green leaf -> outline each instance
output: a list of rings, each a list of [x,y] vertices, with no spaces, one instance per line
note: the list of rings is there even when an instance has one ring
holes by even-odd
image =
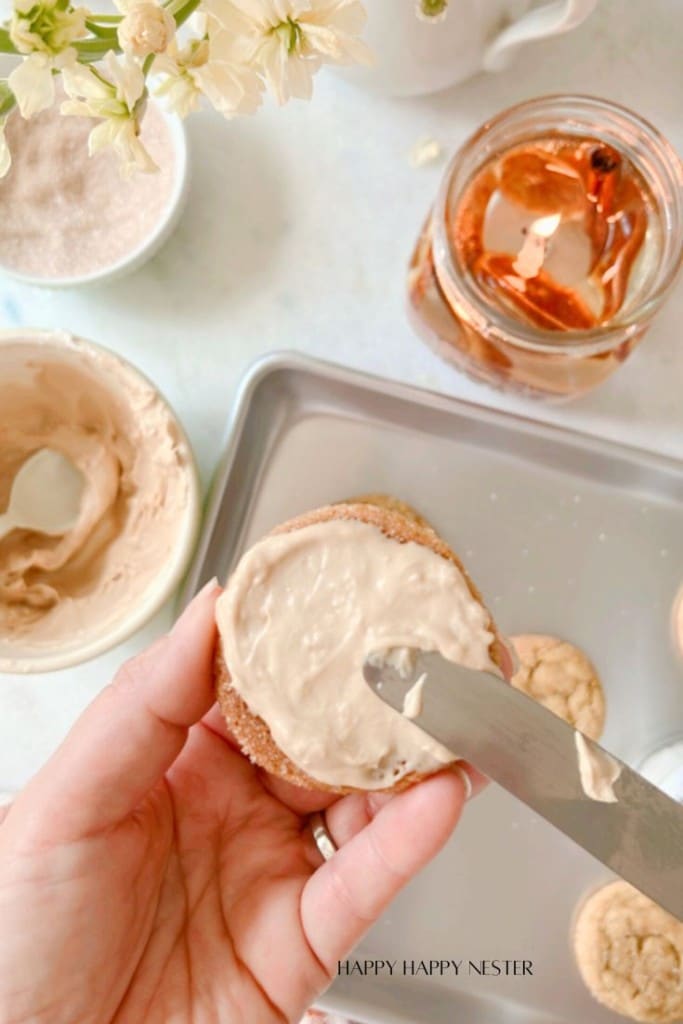
[[[12,42],[8,31],[4,28],[0,28],[0,52],[5,53],[15,54],[18,52]]]

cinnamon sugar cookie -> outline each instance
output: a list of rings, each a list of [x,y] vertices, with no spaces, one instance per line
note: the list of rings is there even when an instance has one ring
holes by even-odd
[[[595,999],[607,1007],[636,1021],[669,1024],[683,1020],[683,924],[621,879],[604,887],[592,895],[581,908],[574,931],[574,945],[577,964],[584,982]]]
[[[351,505],[356,504],[365,504],[384,509],[390,512],[397,513],[418,527],[435,531],[431,523],[416,509],[406,502],[393,496],[380,493],[369,493],[346,499],[341,504]]]
[[[587,657],[578,647],[552,636],[530,634],[511,637],[510,641],[519,659],[519,668],[512,678],[512,684],[592,739],[598,740],[602,734],[605,718],[605,699],[601,683],[595,668]]]

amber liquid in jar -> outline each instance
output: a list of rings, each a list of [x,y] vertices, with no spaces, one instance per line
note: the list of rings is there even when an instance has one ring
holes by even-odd
[[[643,176],[625,154],[596,138],[557,133],[544,135],[502,151],[483,162],[457,197],[447,202],[445,227],[450,259],[459,283],[448,275],[440,275],[434,261],[431,220],[427,225],[414,252],[409,279],[410,301],[421,331],[449,351],[443,353],[474,377],[498,384],[546,394],[572,394],[590,388],[614,369],[614,363],[623,360],[643,332],[634,332],[609,351],[573,356],[569,371],[561,337],[564,332],[590,332],[613,323],[647,293],[660,262],[662,237],[656,202]],[[486,306],[506,316],[514,336],[514,323],[552,333],[547,345],[530,350],[487,330]]]

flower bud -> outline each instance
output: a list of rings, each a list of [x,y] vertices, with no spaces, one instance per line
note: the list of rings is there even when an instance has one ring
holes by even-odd
[[[152,2],[142,1],[129,8],[118,28],[118,40],[124,52],[136,57],[145,57],[151,54],[160,54],[166,51],[175,34],[176,26],[172,15],[165,9]]]

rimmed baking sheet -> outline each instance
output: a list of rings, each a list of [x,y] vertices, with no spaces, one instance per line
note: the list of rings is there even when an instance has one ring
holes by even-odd
[[[202,539],[184,590],[185,602],[212,575],[225,578],[242,550],[276,524],[307,509],[366,492],[389,492],[415,505],[461,555],[504,633],[547,632],[578,643],[594,659],[604,682],[608,708],[603,745],[635,766],[662,742],[683,732],[683,664],[672,639],[671,610],[683,578],[683,465],[679,462],[293,355],[279,354],[262,359],[246,377],[233,415],[224,457],[214,482]],[[599,1007],[586,992],[574,965],[569,928],[577,902],[609,875],[598,863],[495,785],[467,807],[462,824],[444,852],[405,892],[352,956],[356,960],[396,960],[395,974],[341,976],[324,999],[325,1007],[374,1024],[613,1024],[624,1019]],[[480,961],[532,960],[533,975],[479,974]],[[411,960],[463,960],[460,972],[411,975]]]

